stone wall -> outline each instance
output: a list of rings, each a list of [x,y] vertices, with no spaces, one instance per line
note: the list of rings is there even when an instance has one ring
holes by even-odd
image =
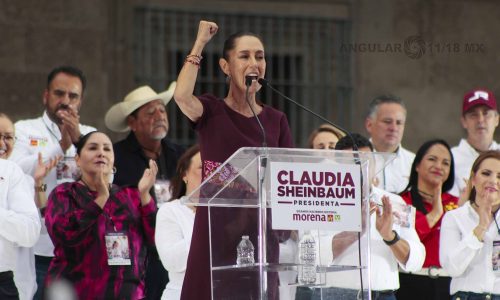
[[[101,111],[107,107],[108,77],[106,39],[108,28],[108,2],[96,0],[82,1],[73,0],[27,1],[7,1],[0,1],[0,35],[2,39],[0,46],[0,94],[2,98],[0,109],[8,114],[15,120],[40,116],[43,109],[42,94],[46,84],[46,76],[53,67],[64,64],[76,65],[82,69],[88,78],[88,88],[84,97],[84,104],[82,110],[82,118],[83,122],[102,126]]]

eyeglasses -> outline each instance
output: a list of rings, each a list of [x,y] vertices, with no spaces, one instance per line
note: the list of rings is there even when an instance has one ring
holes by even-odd
[[[10,134],[4,134],[0,133],[0,140],[3,140],[4,143],[9,143],[9,144],[14,142],[16,139],[16,137],[14,135]]]

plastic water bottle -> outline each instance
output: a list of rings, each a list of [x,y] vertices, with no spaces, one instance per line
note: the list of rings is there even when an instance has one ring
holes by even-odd
[[[240,242],[237,247],[237,264],[238,266],[250,264],[254,264],[255,263],[254,256],[254,247],[248,236],[244,235],[246,236],[242,236],[242,240]]]
[[[299,246],[299,259],[301,265],[299,269],[299,282],[302,284],[314,284],[316,281],[316,242],[310,232],[306,231],[300,241]]]

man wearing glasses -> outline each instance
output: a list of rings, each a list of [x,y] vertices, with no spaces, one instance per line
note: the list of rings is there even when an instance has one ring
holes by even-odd
[[[23,247],[32,247],[38,239],[40,232],[40,222],[34,200],[33,184],[16,164],[7,160],[12,151],[15,142],[14,127],[8,116],[0,112],[0,299],[19,299],[25,290],[29,289],[20,278],[27,279],[31,279],[32,286],[34,282],[33,276],[20,276],[25,274],[18,273],[19,269],[19,261],[20,249],[26,249]],[[14,271],[16,276],[16,282],[14,282]]]

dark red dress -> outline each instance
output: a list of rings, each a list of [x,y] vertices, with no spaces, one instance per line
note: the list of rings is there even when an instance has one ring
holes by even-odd
[[[203,114],[194,126],[199,135],[200,152],[203,163],[203,177],[205,178],[236,151],[242,147],[262,147],[262,132],[254,117],[246,117],[234,111],[226,105],[224,101],[212,95],[204,95],[200,97],[204,110]],[[193,234],[181,298],[185,300],[200,299],[211,299],[211,282],[208,219],[208,208],[199,206],[196,213]],[[235,264],[236,256],[236,248],[243,235],[249,235],[256,249],[258,239],[254,224],[250,224],[254,218],[241,210],[221,208],[223,209],[211,209],[212,219],[214,219],[214,214],[218,214],[216,219],[221,221],[220,225],[212,223],[212,232],[225,232],[224,236],[220,236],[211,239],[217,243],[224,243],[226,249],[235,249],[226,253],[220,253],[216,260],[230,264]],[[257,299],[258,279],[255,272],[230,272],[213,279],[225,287],[219,289],[216,298],[243,299]],[[266,132],[267,147],[294,147],[287,119],[283,113],[268,106],[264,105],[259,117]],[[271,232],[268,236],[268,244],[276,245],[268,256],[268,261],[278,262],[279,253],[278,232]],[[268,285],[271,292],[272,298],[277,298],[278,277],[276,273],[268,275]],[[235,226],[226,226],[233,221]]]

